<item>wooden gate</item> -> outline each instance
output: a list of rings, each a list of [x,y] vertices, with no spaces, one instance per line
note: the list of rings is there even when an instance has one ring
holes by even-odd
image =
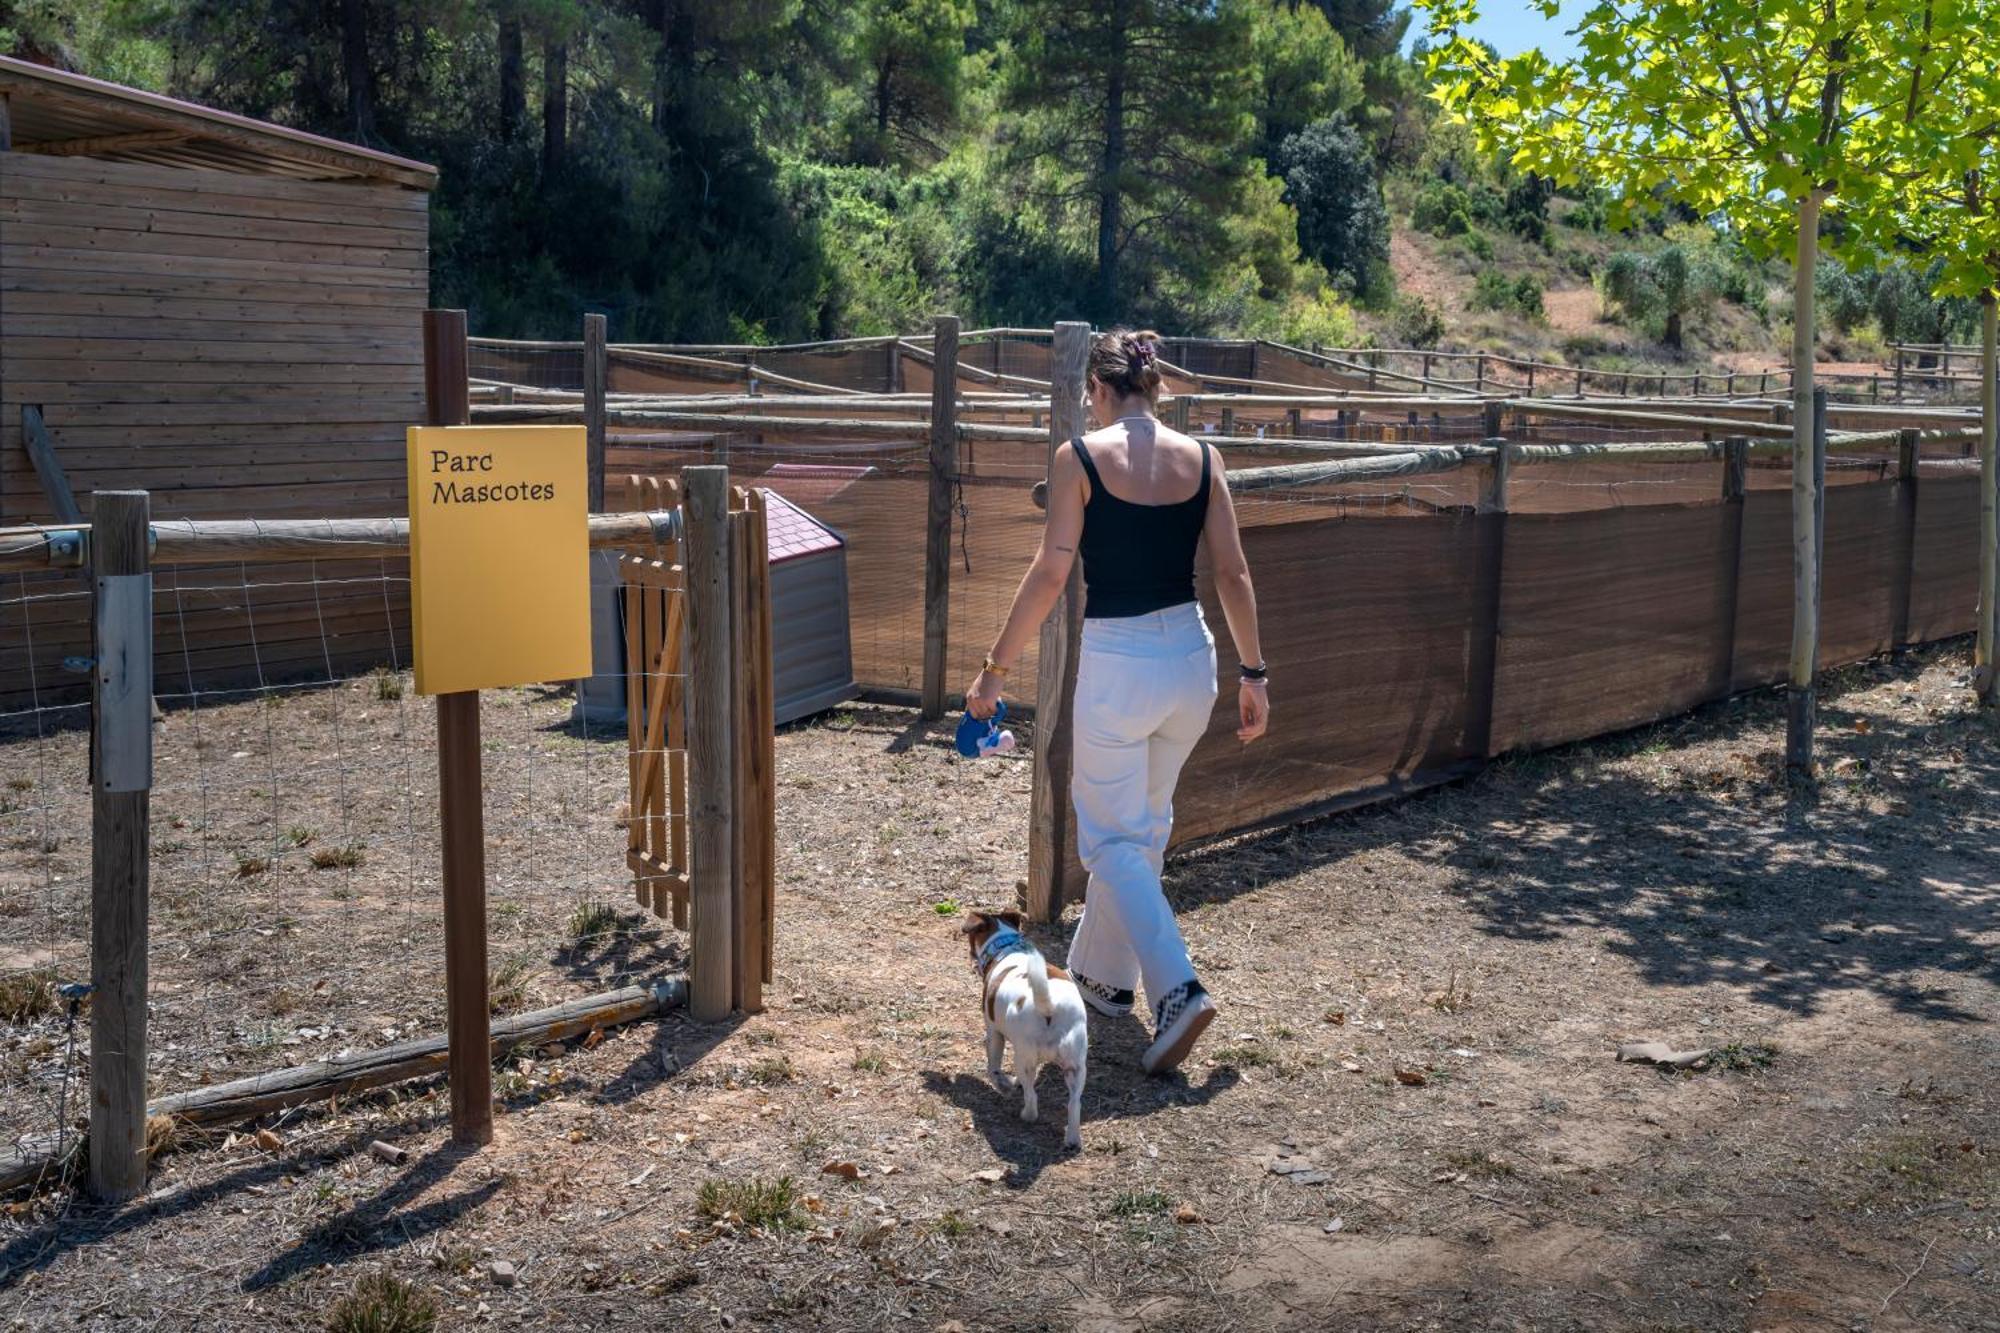
[[[620,562],[626,656],[629,762],[628,862],[638,903],[690,933],[689,954],[700,954],[708,935],[690,904],[702,867],[690,863],[688,822],[691,751],[729,765],[733,839],[727,898],[730,908],[731,994],[736,1008],[755,1013],[762,1008],[762,988],[771,978],[775,866],[774,700],[765,500],[761,491],[731,488],[727,574],[731,671],[720,681],[693,679],[689,664],[686,545],[681,539],[622,554]],[[704,744],[690,744],[690,700],[710,689],[726,694],[727,734]],[[680,508],[680,487],[674,479],[627,478],[627,508],[664,513]]]

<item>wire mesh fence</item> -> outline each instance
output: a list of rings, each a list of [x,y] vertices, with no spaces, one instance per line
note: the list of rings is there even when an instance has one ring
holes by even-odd
[[[158,1096],[444,1030],[445,1004],[435,710],[414,694],[408,669],[407,574],[400,561],[164,567],[156,571],[153,614],[156,659],[155,781],[151,805],[150,1090]],[[625,860],[626,732],[577,714],[567,684],[487,692],[483,723],[488,842],[490,996],[495,1013],[519,1012],[681,966],[682,939],[652,915],[635,910]],[[0,1131],[13,1142],[73,1126],[87,1079],[58,985],[89,980],[91,815],[88,702],[38,699],[32,674],[27,701],[0,718],[0,918],[8,922],[0,978]],[[341,595],[352,609],[319,622],[317,669],[305,670],[295,645],[273,661],[261,613],[276,588],[324,607]],[[18,576],[0,615],[26,618],[56,592]],[[245,662],[198,648],[221,640],[241,644]]]

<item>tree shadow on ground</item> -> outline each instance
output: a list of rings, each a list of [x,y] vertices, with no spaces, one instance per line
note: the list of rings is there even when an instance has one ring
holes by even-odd
[[[446,1116],[444,1110],[411,1118],[392,1132],[376,1128],[357,1130],[331,1142],[288,1156],[260,1156],[214,1179],[116,1206],[97,1206],[77,1197],[55,1217],[21,1233],[0,1249],[0,1294],[8,1291],[77,1248],[106,1242],[125,1234],[170,1224],[235,1194],[256,1191],[288,1177],[365,1152],[369,1142],[416,1137],[436,1127]],[[417,1190],[448,1176],[465,1153],[448,1147],[426,1157],[396,1179],[378,1200],[410,1195],[406,1181],[420,1176]],[[294,1271],[337,1259],[334,1254],[323,1252],[301,1260]],[[426,1228],[433,1231],[483,1199],[471,1201]],[[403,1244],[422,1233],[410,1232],[371,1249]],[[313,1241],[310,1234],[300,1247],[274,1263],[290,1260]],[[385,1216],[400,1225],[407,1215]],[[334,1225],[338,1218],[316,1229],[314,1234]],[[362,1235],[362,1224],[357,1220],[354,1235]],[[453,1205],[469,1198],[460,1194]]]
[[[1843,670],[1821,696],[1820,787],[1788,794],[1782,760],[1783,695],[1769,692],[1727,701],[1617,737],[1503,759],[1474,780],[1409,800],[1202,849],[1169,861],[1167,891],[1178,912],[1228,899],[1270,881],[1352,858],[1365,877],[1372,852],[1420,848],[1456,880],[1448,889],[1494,940],[1542,941],[1577,931],[1591,931],[1653,986],[1738,985],[1756,1002],[1802,1014],[1817,1012],[1837,993],[1865,990],[1920,1018],[1977,1022],[1985,1016],[1955,998],[1937,973],[1976,976],[2000,986],[2000,957],[1987,941],[2000,918],[2000,821],[1981,814],[2000,794],[2000,729],[1969,707],[1911,717],[1863,713],[1842,698],[1861,689],[1911,681],[1949,649],[1934,649]],[[1633,759],[1655,766],[1644,816],[1630,817]],[[1327,903],[1327,910],[1360,917],[1368,911],[1365,888]]]
[[[299,1241],[242,1281],[241,1289],[247,1292],[263,1291],[322,1264],[343,1264],[364,1256],[402,1247],[453,1225],[492,1198],[505,1184],[498,1175],[470,1188],[411,1207],[405,1207],[451,1177],[459,1165],[476,1157],[479,1148],[448,1143],[423,1157],[372,1196],[338,1212],[311,1228]]]

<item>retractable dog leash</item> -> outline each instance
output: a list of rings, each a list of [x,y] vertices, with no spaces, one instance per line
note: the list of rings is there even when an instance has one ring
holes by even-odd
[[[1016,738],[1011,730],[1002,729],[1001,724],[1007,714],[1005,700],[997,702],[995,714],[989,719],[979,719],[967,711],[958,727],[956,735],[956,750],[966,758],[978,758],[990,755],[1010,752],[1016,747]]]

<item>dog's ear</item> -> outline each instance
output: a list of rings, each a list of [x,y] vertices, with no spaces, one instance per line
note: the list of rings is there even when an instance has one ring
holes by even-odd
[[[1025,923],[1025,917],[1021,912],[1013,910],[1006,910],[992,914],[994,919],[1017,931],[1021,930]]]

